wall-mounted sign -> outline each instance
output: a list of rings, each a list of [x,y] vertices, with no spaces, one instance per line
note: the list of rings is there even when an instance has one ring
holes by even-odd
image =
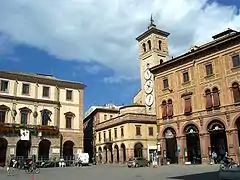
[[[15,148],[10,148],[10,155],[14,155],[15,153]]]
[[[60,149],[58,148],[52,148],[52,153],[55,154],[59,154],[60,153]]]
[[[29,130],[23,129],[21,129],[20,132],[20,138],[21,140],[25,140],[28,141],[29,139],[29,134],[30,136]]]

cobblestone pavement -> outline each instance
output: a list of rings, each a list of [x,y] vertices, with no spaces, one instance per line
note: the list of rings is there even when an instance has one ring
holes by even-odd
[[[0,180],[12,180],[10,179],[19,180],[79,180],[92,180],[96,179],[101,180],[218,180],[218,173],[217,175],[218,166],[203,165],[187,166],[173,165],[167,166],[163,166],[156,168],[127,168],[126,166],[110,165],[99,165],[95,166],[91,166],[78,168],[77,167],[65,168],[53,168],[41,169],[40,174],[34,176],[34,178],[27,174],[23,171],[18,171],[15,176],[6,176],[6,169],[0,169]]]

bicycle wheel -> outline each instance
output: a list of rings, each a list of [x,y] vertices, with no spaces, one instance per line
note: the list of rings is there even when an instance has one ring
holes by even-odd
[[[30,174],[32,170],[30,169],[32,168],[29,168],[25,169],[25,172],[29,174]]]
[[[9,168],[8,171],[7,175],[8,173],[8,176],[14,176],[16,173],[15,168]]]
[[[34,174],[39,174],[40,173],[40,169],[36,167],[34,171],[36,173]]]

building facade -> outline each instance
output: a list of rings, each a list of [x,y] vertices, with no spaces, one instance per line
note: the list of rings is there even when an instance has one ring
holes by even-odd
[[[158,140],[161,146],[161,157],[173,163],[184,163],[188,162],[195,163],[209,163],[210,157],[212,152],[216,152],[220,161],[227,151],[229,156],[239,162],[239,152],[240,148],[239,144],[240,136],[240,91],[239,87],[240,81],[240,32],[229,29],[212,37],[214,39],[209,43],[194,47],[184,54],[166,61],[150,69],[154,76],[156,103],[156,114],[158,130]]]
[[[12,155],[22,158],[28,157],[34,154],[40,159],[48,159],[52,157],[58,157],[62,156],[66,158],[71,158],[74,153],[83,151],[83,91],[85,86],[80,83],[71,82],[58,79],[51,76],[39,74],[30,74],[6,71],[0,71],[0,154],[0,162],[3,166],[7,158]]]
[[[157,138],[156,133],[156,123],[155,116],[146,114],[146,107],[143,105],[132,105],[119,107],[114,106],[108,107],[98,107],[88,115],[94,121],[93,124],[94,133],[93,134],[93,151],[95,155],[96,159],[98,163],[124,163],[131,157],[144,157],[151,160],[151,156],[156,150],[156,142]]]

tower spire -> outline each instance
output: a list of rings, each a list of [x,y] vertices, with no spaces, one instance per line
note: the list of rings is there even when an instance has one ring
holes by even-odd
[[[150,25],[149,23],[148,29],[153,28],[157,27],[156,26],[154,23],[153,17],[151,13],[150,21]]]

